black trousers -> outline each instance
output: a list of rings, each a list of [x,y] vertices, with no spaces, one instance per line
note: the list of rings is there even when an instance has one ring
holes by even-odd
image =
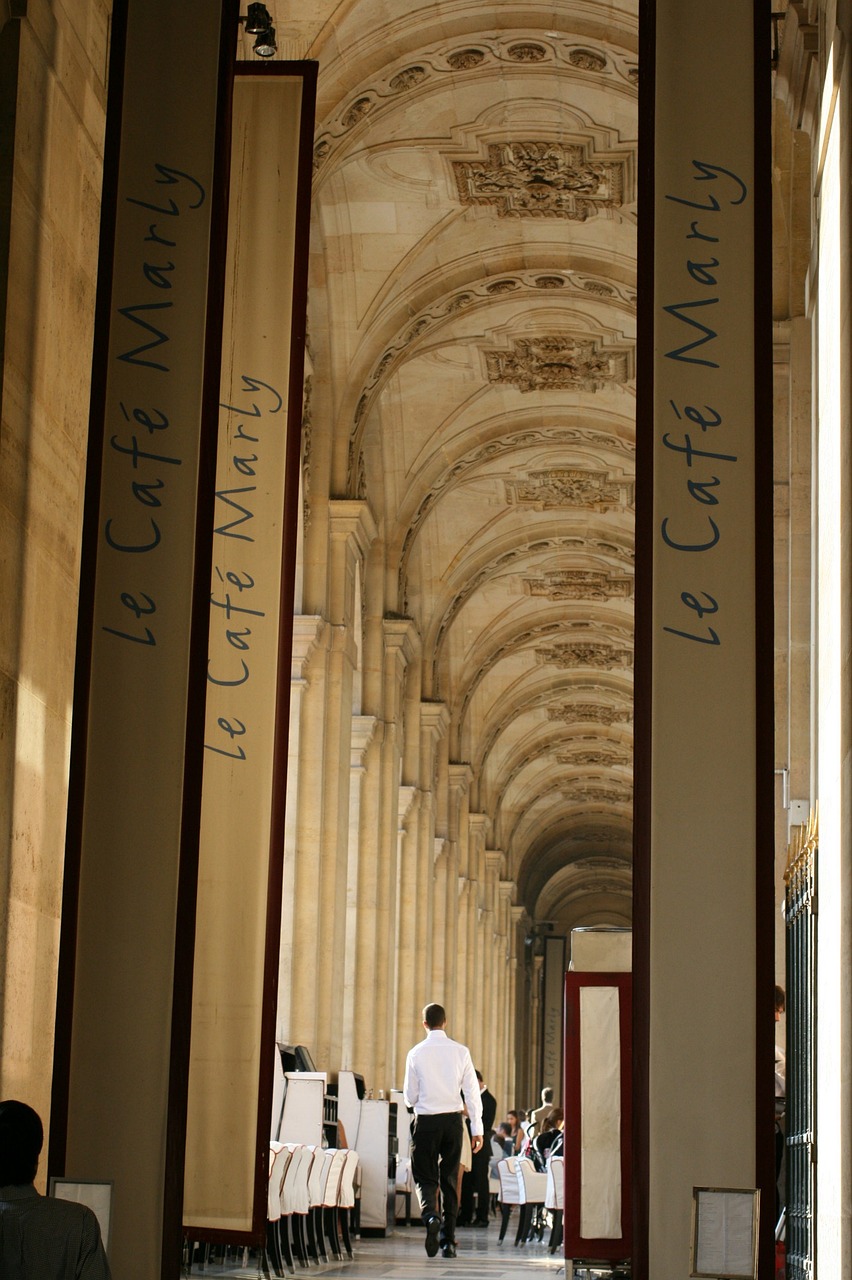
[[[463,1140],[461,1112],[453,1112],[431,1115],[416,1115],[413,1126],[410,1151],[412,1173],[424,1223],[434,1216],[441,1218],[440,1243],[454,1242],[458,1206],[457,1179]]]
[[[486,1224],[490,1218],[489,1167],[491,1151],[489,1143],[472,1155],[472,1169],[464,1175],[462,1182],[460,1217],[463,1222],[470,1223],[474,1220]],[[474,1197],[477,1203],[474,1208]]]

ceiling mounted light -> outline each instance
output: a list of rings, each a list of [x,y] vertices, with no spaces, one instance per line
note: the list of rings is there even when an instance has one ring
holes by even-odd
[[[266,5],[262,3],[249,3],[248,12],[245,23],[247,33],[255,35],[265,34],[271,29],[271,19]]]
[[[258,33],[253,47],[256,54],[261,57],[268,58],[272,57],[277,51],[277,47],[274,27],[270,27],[262,33]]]

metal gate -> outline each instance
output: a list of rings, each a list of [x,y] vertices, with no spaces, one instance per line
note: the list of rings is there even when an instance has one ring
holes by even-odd
[[[815,1124],[816,986],[817,898],[816,887],[818,842],[816,815],[812,815],[807,825],[800,827],[791,842],[785,874],[787,1054],[786,1061],[786,1247],[788,1280],[813,1280],[815,1256]]]

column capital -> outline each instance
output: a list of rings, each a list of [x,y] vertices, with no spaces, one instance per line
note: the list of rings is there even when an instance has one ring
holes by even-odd
[[[377,524],[367,501],[362,499],[330,499],[328,506],[330,534],[333,539],[350,541],[352,547],[363,559],[378,533]]]
[[[405,617],[386,617],[382,618],[382,624],[385,652],[392,652],[398,654],[406,664],[410,663],[418,650],[419,635],[413,619]]]
[[[295,615],[293,619],[291,672],[291,680],[304,679],[307,665],[314,651],[324,640],[324,632],[327,625],[324,618],[318,615]]]
[[[483,844],[488,835],[491,824],[491,819],[487,814],[474,812],[468,814],[469,828],[470,834],[482,840]]]
[[[375,736],[379,722],[376,716],[353,716],[351,726],[350,766],[355,769],[363,766],[364,756]]]
[[[448,709],[443,702],[429,701],[421,701],[421,725],[426,729],[431,732],[435,741],[439,740],[445,733],[449,725],[450,718]]]
[[[514,881],[506,879],[501,879],[498,884],[498,890],[500,894],[501,900],[511,905],[514,901],[516,886]]]
[[[486,870],[494,877],[495,882],[499,881],[500,873],[502,869],[503,859],[503,851],[486,849],[484,853],[485,864]]]
[[[462,798],[468,791],[473,778],[473,770],[470,764],[463,762],[449,762],[449,788],[455,794],[456,798]]]
[[[416,787],[409,785],[400,785],[398,789],[398,824],[399,830],[403,829],[406,820],[412,811],[416,809],[419,802],[420,793]]]

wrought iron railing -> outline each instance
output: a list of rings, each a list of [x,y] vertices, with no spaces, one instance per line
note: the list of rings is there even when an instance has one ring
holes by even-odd
[[[817,941],[817,822],[814,814],[806,825],[797,828],[790,844],[785,878],[787,1047],[786,1054],[786,1252],[788,1280],[813,1280],[815,1265],[815,1096]]]

